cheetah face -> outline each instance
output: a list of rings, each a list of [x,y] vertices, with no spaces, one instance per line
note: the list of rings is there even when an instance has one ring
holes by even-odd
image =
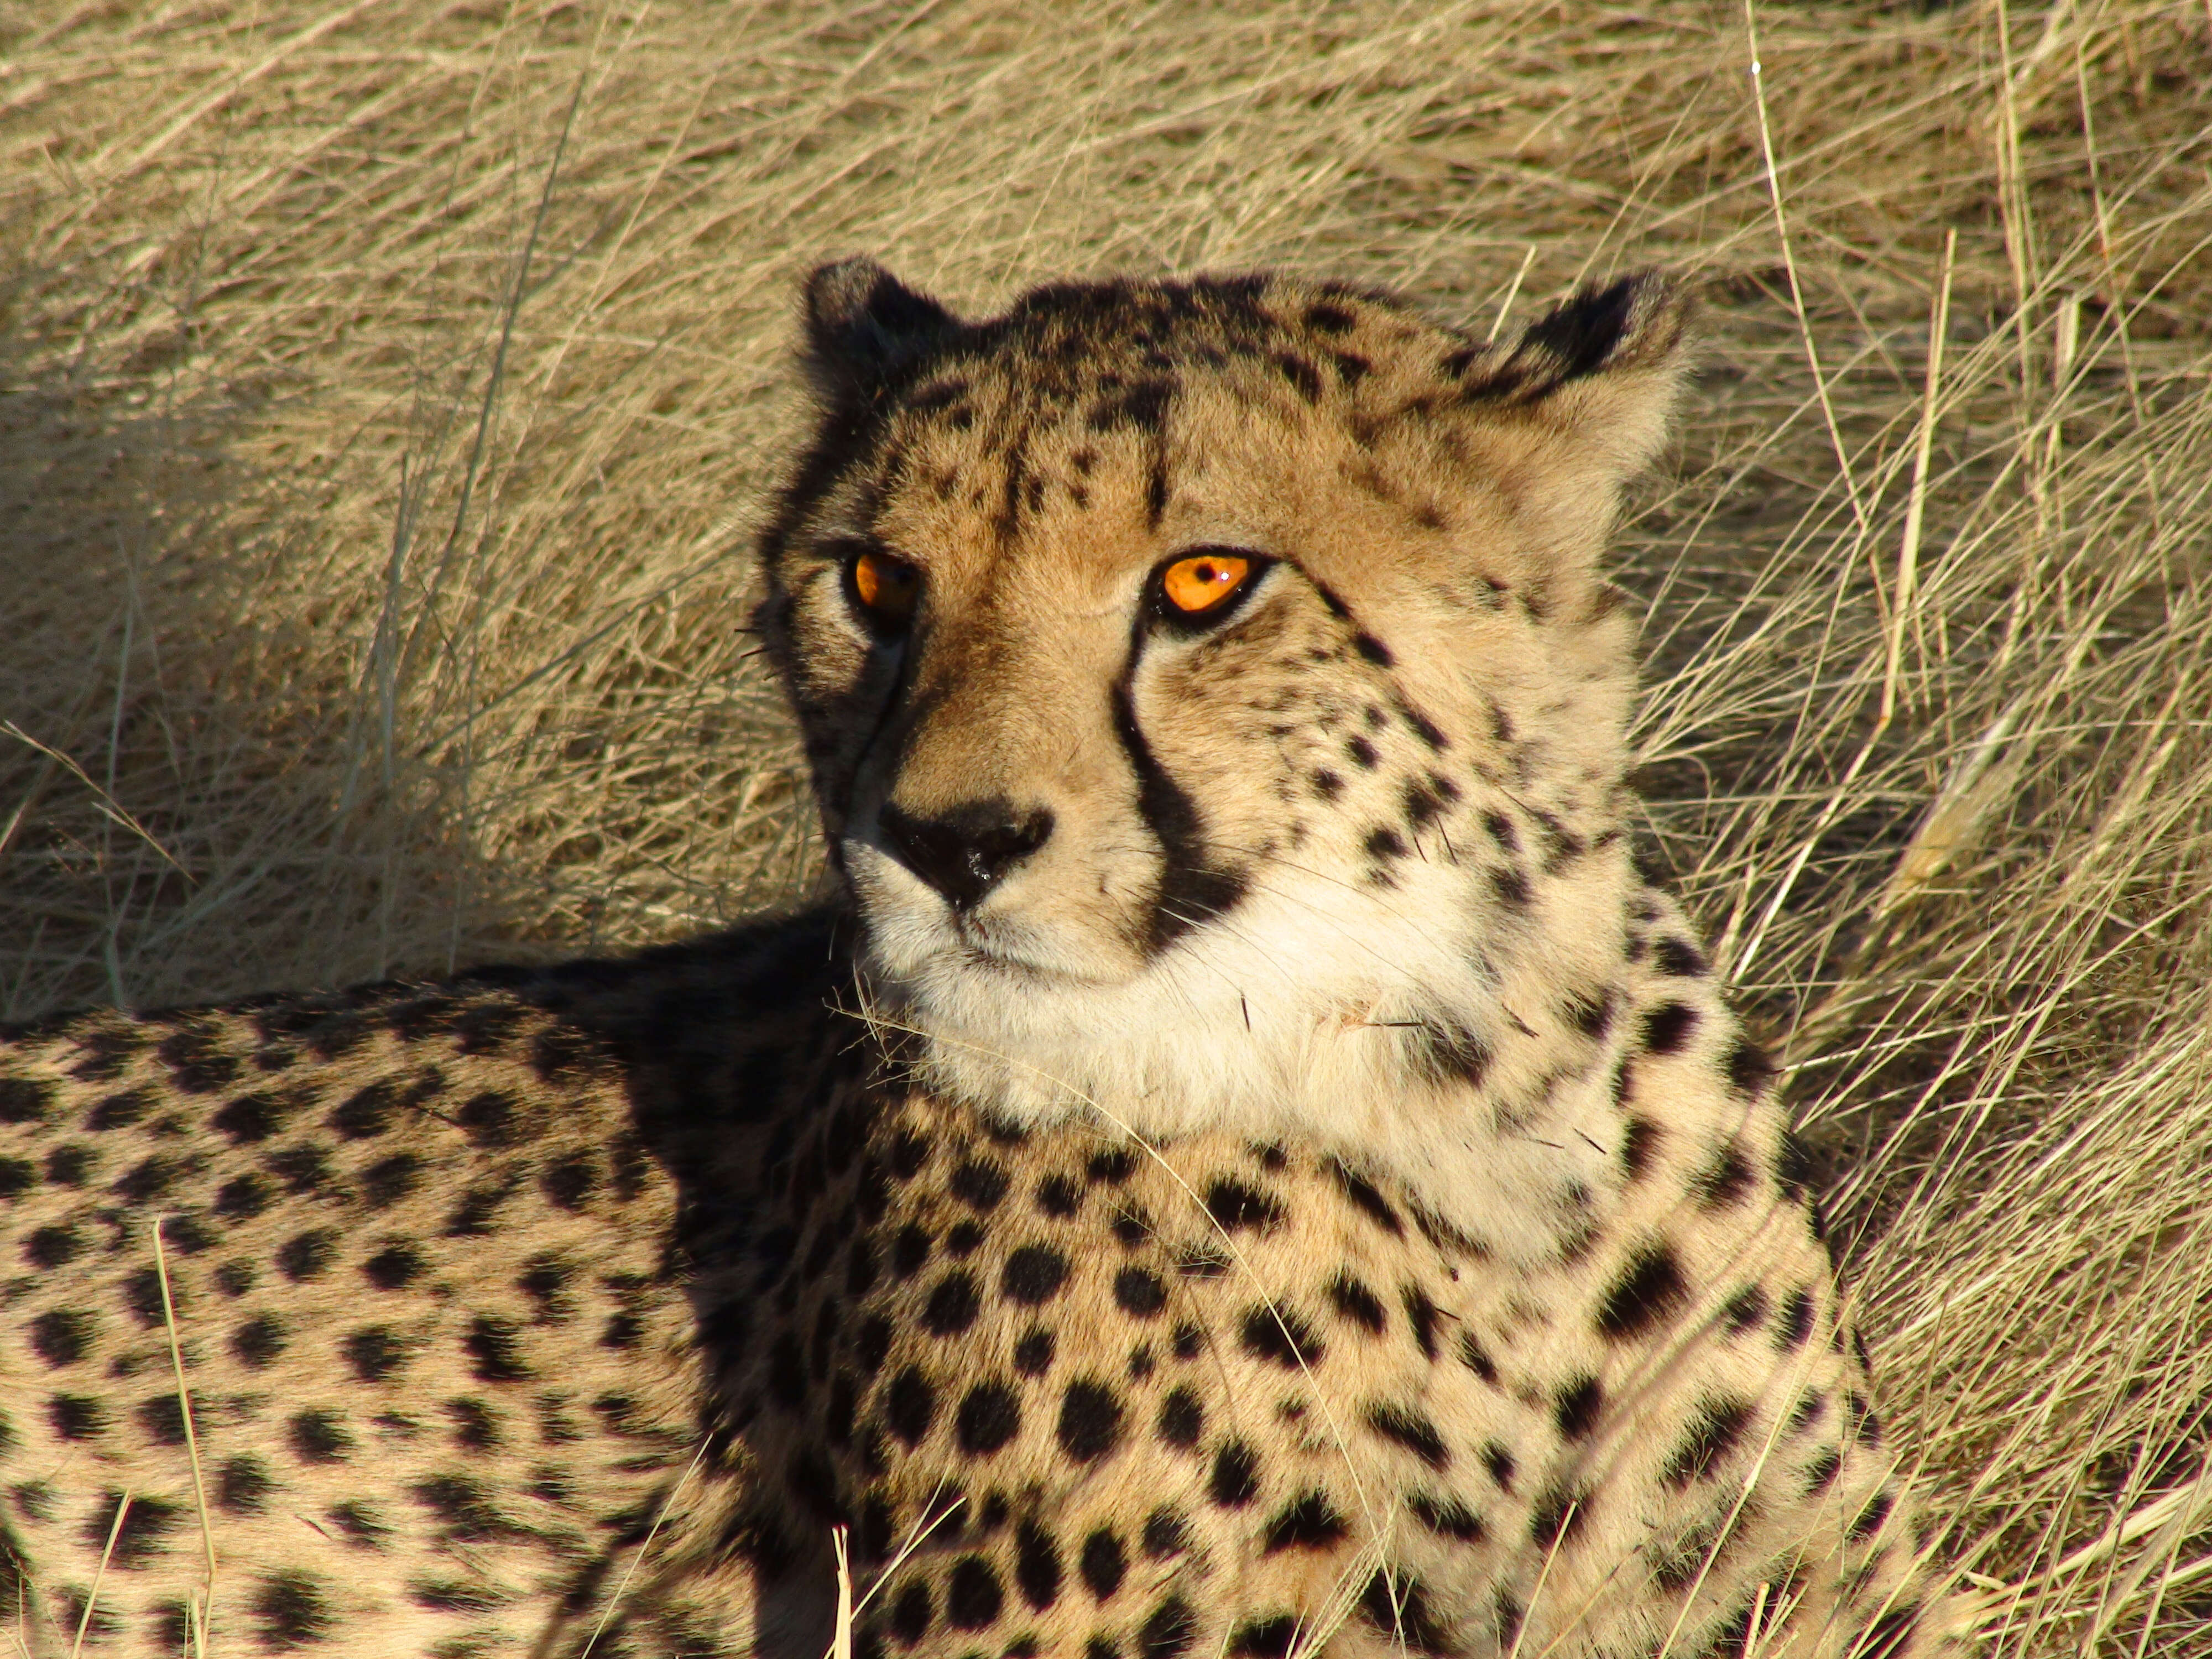
[[[1569,890],[1596,882],[1616,914],[1628,625],[1595,566],[1624,481],[1656,447],[1678,374],[1683,301],[1653,277],[1582,293],[1503,349],[1433,326],[1389,298],[1274,278],[1045,287],[985,322],[964,322],[866,260],[825,266],[807,287],[807,358],[821,419],[766,532],[763,630],[799,711],[833,855],[863,918],[866,981],[881,1010],[923,1035],[941,1080],[1020,1115],[1078,1099],[1163,1128],[1214,1118],[1232,1100],[1263,1115],[1328,1086],[1467,1074],[1506,1026],[1537,1018],[1506,1003],[1516,975],[1538,969],[1592,981],[1618,939],[1579,921]]]

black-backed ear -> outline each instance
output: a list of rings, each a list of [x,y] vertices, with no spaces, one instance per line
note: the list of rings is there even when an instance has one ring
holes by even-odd
[[[806,368],[819,386],[834,392],[861,390],[878,383],[960,325],[958,318],[934,301],[906,286],[872,258],[857,256],[819,265],[804,283]]]
[[[1531,411],[1624,479],[1649,465],[1665,441],[1673,409],[1692,356],[1690,325],[1695,312],[1695,295],[1681,279],[1664,272],[1642,270],[1601,286],[1586,284],[1530,325],[1512,342],[1491,374],[1504,404]]]

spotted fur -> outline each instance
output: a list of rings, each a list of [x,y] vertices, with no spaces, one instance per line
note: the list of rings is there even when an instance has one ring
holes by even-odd
[[[374,1655],[818,1655],[833,1632],[836,1529],[844,1528],[864,1659],[1176,1659],[1185,1654],[1930,1656],[1954,1646],[1956,1609],[1932,1589],[1771,1079],[1675,905],[1635,875],[1625,837],[1628,622],[1596,562],[1626,482],[1659,446],[1683,362],[1684,299],[1650,276],[1586,291],[1496,348],[1436,326],[1392,298],[1277,277],[1054,286],[970,323],[858,260],[810,280],[805,360],[821,411],[765,533],[763,627],[799,711],[843,895],[827,910],[639,957],[163,1014],[91,1013],[13,1031],[0,1051],[0,1542],[29,1652],[175,1653],[204,1621],[212,1650]],[[1254,577],[1219,613],[1193,621],[1162,603],[1158,572],[1196,549],[1243,560]],[[913,573],[911,615],[865,603],[861,557]]]

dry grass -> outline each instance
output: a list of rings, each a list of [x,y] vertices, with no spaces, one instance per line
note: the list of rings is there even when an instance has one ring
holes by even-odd
[[[1413,287],[1485,329],[1588,271],[1666,260],[1709,276],[1715,349],[1676,471],[1633,533],[1622,565],[1650,607],[1655,687],[1642,727],[1655,831],[1749,1002],[1789,1042],[1798,1097],[1829,1146],[1886,1389],[1954,1523],[1948,1547],[1986,1587],[1999,1653],[2212,1654],[2212,1226],[2199,1196],[2212,1161],[2212,6],[2071,0],[2045,7],[1604,5],[794,4],[83,4],[15,0],[0,21],[0,1015],[107,997],[143,1003],[681,934],[801,889],[815,860],[783,722],[749,653],[744,535],[793,416],[779,361],[792,276],[817,257],[860,248],[977,304],[1048,272],[1277,263]],[[1928,366],[1948,233],[1957,234],[1941,373]],[[1767,143],[1747,53],[1757,22]]]

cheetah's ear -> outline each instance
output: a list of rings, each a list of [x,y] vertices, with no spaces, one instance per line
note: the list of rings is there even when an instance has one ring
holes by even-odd
[[[958,319],[934,301],[907,287],[875,260],[858,256],[821,264],[808,276],[803,289],[805,335],[805,365],[819,387],[834,395],[868,391],[960,325]]]
[[[1620,483],[1650,463],[1663,444],[1691,353],[1688,343],[1695,295],[1681,279],[1661,271],[1641,271],[1603,285],[1586,284],[1530,325],[1512,342],[1488,376],[1504,407],[1526,413],[1571,444],[1582,465],[1596,465]]]

